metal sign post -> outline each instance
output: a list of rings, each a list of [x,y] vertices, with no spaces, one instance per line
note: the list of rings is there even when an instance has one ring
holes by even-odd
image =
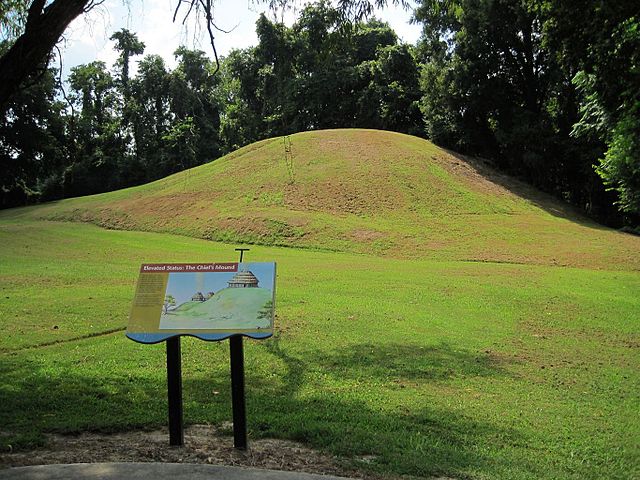
[[[176,336],[166,340],[167,368],[168,402],[170,446],[182,446],[184,442],[183,417],[182,388],[181,363],[181,358],[180,337]]]
[[[245,397],[244,368],[243,339],[241,335],[230,336],[230,361],[231,383],[233,421],[234,447],[244,451],[247,447],[247,433],[246,420]]]
[[[230,363],[232,402],[234,439],[234,446],[236,449],[245,450],[247,446],[246,409],[245,395],[243,341],[242,335],[235,335],[230,337]],[[239,263],[242,263],[244,252],[250,250],[247,248],[238,248],[234,250],[241,252],[240,253]]]
[[[276,262],[243,263],[244,252],[249,248],[237,248],[240,259],[239,263],[221,262],[195,263],[157,263],[141,265],[126,336],[135,341],[146,344],[166,342],[167,388],[170,446],[183,446],[184,439],[180,336],[188,335],[207,341],[217,341],[230,340],[230,367],[234,440],[234,447],[244,451],[247,447],[247,432],[243,340],[244,336],[256,339],[266,339],[273,335],[276,275]]]

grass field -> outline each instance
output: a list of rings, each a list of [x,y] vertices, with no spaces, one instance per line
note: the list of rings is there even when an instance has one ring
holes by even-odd
[[[310,243],[294,248],[252,245],[248,261],[278,261],[275,338],[245,343],[247,402],[250,439],[261,437],[290,438],[332,453],[359,468],[385,474],[424,477],[443,475],[458,479],[628,479],[640,477],[640,327],[640,275],[633,251],[639,240],[572,218],[554,215],[527,200],[519,199],[524,211],[504,215],[517,249],[489,251],[490,233],[502,231],[497,216],[484,215],[486,238],[451,237],[451,248],[420,247],[412,259],[397,244],[382,251],[361,247],[358,239],[329,244],[322,251]],[[166,423],[165,345],[139,345],[123,336],[140,263],[234,261],[234,245],[163,233],[106,230],[95,225],[45,220],[108,199],[130,195],[127,191],[0,214],[0,378],[0,443],[4,449],[24,449],[42,444],[46,432],[117,431],[160,426]],[[183,340],[185,422],[220,424],[231,419],[227,342],[210,343],[188,338]],[[578,257],[563,253],[570,242],[583,243]],[[335,232],[349,224],[351,216],[337,216]],[[532,230],[518,232],[514,225],[528,218]],[[442,216],[444,222],[458,226],[461,215]],[[543,243],[527,251],[528,234]],[[474,254],[484,240],[488,259]],[[142,202],[148,201],[142,193],[153,186],[136,189]],[[558,225],[545,237],[545,225]]]
[[[377,258],[369,256],[254,246],[252,260],[277,260],[279,267],[277,338],[261,342],[247,341],[246,354],[250,436],[289,437],[352,459],[375,454],[375,462],[361,466],[383,472],[424,476],[440,473],[463,478],[633,478],[638,475],[639,342],[640,279],[637,273],[519,265]],[[44,431],[118,430],[162,425],[166,422],[164,347],[140,345],[126,339],[123,332],[99,334],[125,327],[138,264],[147,261],[191,261],[204,258],[234,259],[232,246],[168,235],[107,231],[91,226],[41,222],[6,222],[1,225],[0,312],[3,324],[0,402],[4,445],[22,448],[38,444]],[[185,418],[188,423],[217,423],[230,419],[227,345],[184,339]]]

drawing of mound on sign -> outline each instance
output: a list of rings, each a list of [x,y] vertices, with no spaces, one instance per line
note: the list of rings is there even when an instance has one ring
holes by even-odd
[[[177,330],[202,329],[227,330],[257,330],[272,328],[273,306],[273,279],[268,275],[274,271],[265,269],[265,275],[259,275],[263,264],[249,264],[252,270],[242,266],[237,273],[208,272],[204,273],[170,273],[166,294],[177,299],[175,308],[166,309],[161,316],[159,328]]]

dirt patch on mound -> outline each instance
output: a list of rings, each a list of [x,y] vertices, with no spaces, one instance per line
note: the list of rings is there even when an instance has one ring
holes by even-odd
[[[135,462],[153,462],[210,464],[326,474],[356,478],[379,479],[383,477],[351,468],[342,459],[307,448],[295,442],[271,439],[250,440],[247,452],[239,451],[233,448],[233,437],[222,435],[216,427],[205,425],[194,425],[185,429],[185,443],[183,447],[169,447],[168,430],[138,431],[114,434],[85,433],[78,435],[49,435],[47,447],[34,450],[0,454],[0,466],[5,467],[67,463]]]

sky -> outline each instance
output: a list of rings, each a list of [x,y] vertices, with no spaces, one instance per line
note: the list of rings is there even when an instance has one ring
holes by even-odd
[[[65,39],[61,46],[63,65],[63,78],[67,77],[71,67],[101,59],[111,68],[117,57],[117,53],[113,48],[113,42],[108,39],[112,33],[124,27],[135,33],[146,46],[144,54],[157,54],[163,57],[168,66],[173,68],[176,63],[172,53],[181,45],[203,50],[213,59],[213,55],[206,33],[192,20],[182,26],[182,19],[187,10],[183,8],[175,24],[171,21],[178,0],[106,0],[103,4],[96,7],[87,14],[76,19],[65,32]],[[234,48],[245,48],[256,44],[255,23],[261,12],[266,11],[266,6],[253,0],[214,0],[214,17],[216,25],[224,30],[231,30],[230,33],[215,32],[216,47],[221,57]],[[411,12],[392,5],[381,10],[376,10],[376,17],[389,22],[402,41],[414,44],[420,35],[421,26],[409,24]],[[287,25],[292,24],[296,15],[294,11],[286,13],[284,20]],[[140,57],[134,57],[132,69],[135,74]],[[295,3],[298,11],[305,2],[299,0]],[[268,16],[273,17],[272,13],[266,12]]]

